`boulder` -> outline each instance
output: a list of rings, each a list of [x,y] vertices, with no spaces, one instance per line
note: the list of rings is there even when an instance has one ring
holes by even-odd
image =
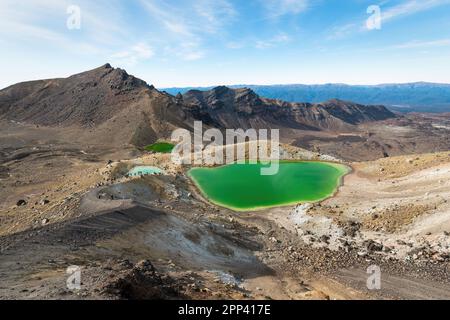
[[[20,207],[21,206],[25,206],[27,205],[27,201],[26,201],[22,199],[21,199],[17,201],[16,205]]]
[[[364,245],[369,252],[381,252],[383,249],[383,245],[372,240],[368,240],[364,242]]]
[[[47,199],[44,199],[39,202],[39,203],[41,206],[49,204],[51,202]]]

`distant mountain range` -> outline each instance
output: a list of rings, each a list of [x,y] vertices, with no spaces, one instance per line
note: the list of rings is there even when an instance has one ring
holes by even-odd
[[[369,85],[354,85],[336,84],[314,85],[269,85],[265,86],[257,85],[234,85],[229,87],[234,88],[249,88],[262,97],[283,100],[289,102],[302,102],[317,103],[334,99],[350,101],[366,105],[384,105],[393,110],[403,112],[450,112],[450,84],[439,84],[435,83],[417,82],[419,83],[395,84]],[[203,88],[172,88],[160,89],[174,95],[180,93],[184,94],[190,90],[209,90],[214,87],[205,87]]]

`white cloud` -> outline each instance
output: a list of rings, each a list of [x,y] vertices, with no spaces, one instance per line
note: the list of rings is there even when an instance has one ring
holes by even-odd
[[[81,30],[70,30],[66,29],[67,7],[74,4],[73,0],[0,0],[0,36],[3,42],[38,48],[49,46],[72,53],[96,55],[97,60],[117,59],[121,64],[133,65],[151,58],[156,50],[164,51],[165,47],[171,47],[169,59],[174,57],[184,60],[197,60],[205,56],[207,51],[205,44],[213,34],[217,37],[225,37],[224,28],[239,14],[229,0],[188,0],[184,1],[164,0],[141,0],[136,4],[143,9],[140,14],[150,16],[149,27],[136,34],[136,24],[130,22],[127,15],[129,3],[123,0],[76,0],[75,4],[81,8]],[[139,44],[130,47],[130,42]]]
[[[123,65],[128,66],[133,66],[142,61],[148,60],[154,56],[154,52],[151,47],[144,43],[138,43],[137,45],[131,46],[129,50],[123,51],[112,55],[111,57],[113,64]]]
[[[337,26],[333,28],[330,32],[330,34],[327,38],[327,39],[332,40],[344,38],[359,29],[361,29],[361,25],[359,25],[355,23],[351,23],[340,26]]]
[[[200,51],[196,51],[198,52],[190,52],[183,56],[182,57],[184,60],[189,61],[193,61],[201,59],[205,56],[205,53]]]
[[[76,2],[81,10],[81,30],[72,31],[67,29],[66,22],[68,17],[67,8],[74,3],[70,0],[23,0],[19,3],[14,0],[1,0],[0,5],[0,37],[23,46],[27,45],[45,46],[53,46],[71,52],[79,52],[83,54],[105,54],[110,47],[123,45],[129,36],[127,30],[121,22],[121,12],[116,0],[109,1],[105,0],[92,1],[80,0]],[[103,9],[107,7],[108,11]]]
[[[450,46],[450,39],[439,39],[441,40],[425,41],[417,41],[417,40],[393,46],[392,48],[395,49],[405,49],[422,48],[437,47]]]
[[[185,6],[179,3],[173,5],[171,1],[153,0],[139,0],[152,19],[160,23],[170,32],[186,36],[198,36],[205,33],[215,33],[222,30],[219,29],[231,21],[237,14],[237,12],[232,4],[226,0],[193,0],[184,2]]]
[[[295,15],[301,13],[307,9],[309,4],[309,0],[260,0],[265,7],[266,8],[268,17],[272,18],[276,18],[284,15],[291,14]]]
[[[231,41],[226,43],[226,47],[230,49],[243,49],[241,48],[245,47],[244,43],[239,41]]]
[[[289,42],[291,39],[288,35],[284,33],[281,33],[270,39],[264,40],[258,40],[254,46],[258,49],[266,49],[275,47],[275,46]]]
[[[144,8],[150,16],[152,20],[157,21],[165,27],[167,31],[176,34],[186,36],[190,36],[192,35],[189,24],[183,16],[179,8],[172,6],[167,2],[156,0],[142,0],[140,1]]]
[[[188,28],[185,24],[178,22],[168,20],[164,20],[163,23],[167,30],[173,33],[182,35],[186,36],[190,36],[192,35]]]
[[[192,0],[174,4],[173,1],[151,0],[140,0],[140,2],[147,12],[150,18],[158,25],[163,28],[166,33],[164,37],[159,37],[159,40],[165,48],[166,55],[189,61],[197,60],[205,57],[207,51],[204,47],[204,43],[213,35],[217,37],[221,37],[225,34],[224,29],[226,24],[231,23],[238,13],[230,2],[226,0]]]
[[[402,3],[396,6],[394,6],[385,10],[382,9],[382,22],[386,22],[398,18],[414,14],[434,8],[434,7],[450,3],[450,0],[410,0]]]
[[[167,45],[164,49],[164,56],[170,56],[175,57],[185,61],[193,61],[201,59],[205,57],[206,53],[204,49],[202,49],[200,44],[196,40],[188,41],[183,41],[175,45]]]
[[[238,14],[234,7],[231,3],[226,0],[197,0],[194,8],[199,17],[204,18],[206,23],[202,23],[205,30],[211,33],[214,33],[218,31],[227,23],[231,22]]]
[[[180,45],[177,49],[177,51],[176,55],[182,59],[188,61],[192,61],[202,59],[206,54],[205,52],[197,41],[193,40],[194,41],[190,41],[182,42]]]
[[[151,58],[154,54],[153,50],[149,46],[144,43],[140,43],[132,47],[132,49],[136,54],[139,57],[145,59]]]
[[[381,4],[381,20],[382,24],[411,15],[426,11],[439,6],[450,4],[450,0],[407,0],[397,5],[386,8]],[[364,21],[354,22],[335,27],[330,30],[330,34],[326,39],[333,40],[340,39],[354,34],[368,31],[366,24],[366,18]]]

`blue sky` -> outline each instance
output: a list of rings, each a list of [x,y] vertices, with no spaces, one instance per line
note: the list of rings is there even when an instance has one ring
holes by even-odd
[[[0,0],[0,87],[27,80],[68,76],[109,62],[116,67],[120,67],[158,87],[242,84],[334,83],[367,84],[425,81],[450,83],[450,0],[219,0]],[[366,10],[373,5],[379,6],[381,28],[369,30],[366,20],[374,16]],[[80,9],[80,29],[67,28],[67,19],[75,17],[68,13],[68,8],[74,5]]]

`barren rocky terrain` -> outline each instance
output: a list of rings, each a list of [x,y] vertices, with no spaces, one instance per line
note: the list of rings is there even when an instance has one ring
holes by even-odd
[[[246,101],[249,94],[262,103],[287,105],[254,97],[251,92],[227,92],[226,108],[245,108],[237,112],[232,123],[223,111],[210,110],[211,104],[220,105],[220,97],[208,92],[205,104],[201,106],[190,97],[175,97],[162,93],[122,71],[107,66],[67,79],[26,84],[21,90],[10,88],[0,94],[0,297],[4,299],[379,299],[450,299],[450,203],[450,132],[448,115],[390,115],[382,119],[352,118],[364,112],[364,106],[336,101],[318,106],[290,106],[296,109],[311,108],[315,111],[296,118],[295,125],[286,121],[271,122],[270,128],[281,128],[283,159],[340,161],[353,169],[335,196],[320,203],[269,209],[253,212],[239,213],[212,205],[205,200],[186,175],[188,168],[171,163],[170,155],[146,153],[141,147],[160,139],[169,139],[171,130],[178,127],[191,128],[194,120],[205,119],[222,129],[228,124],[255,126],[269,124],[270,115],[258,116]],[[135,165],[154,165],[164,170],[164,175],[130,178],[124,174]],[[66,283],[68,266],[81,267],[82,290],[68,290]],[[378,265],[382,272],[381,290],[367,290],[367,267]],[[350,110],[350,117],[328,118],[333,126],[323,126],[323,117],[329,108]],[[73,90],[88,91],[86,96]],[[62,103],[54,102],[63,94]]]

